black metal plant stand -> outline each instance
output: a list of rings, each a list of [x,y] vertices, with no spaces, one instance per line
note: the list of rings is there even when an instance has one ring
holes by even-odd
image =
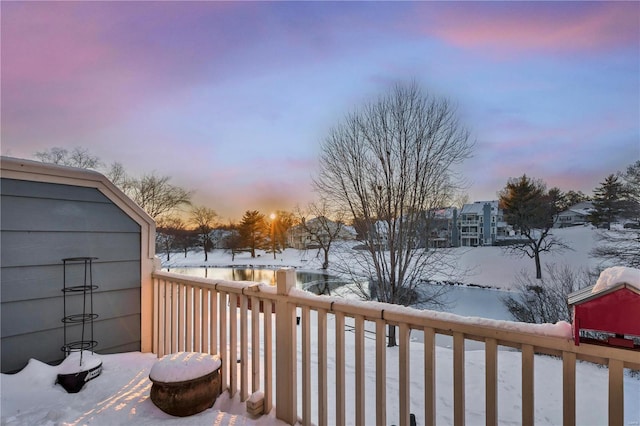
[[[98,376],[101,371],[102,363],[89,369],[83,368],[83,361],[84,351],[91,351],[99,344],[94,338],[94,331],[93,322],[99,316],[93,312],[93,291],[99,287],[93,284],[93,276],[92,272],[93,262],[97,257],[75,257],[62,259],[63,263],[63,307],[64,315],[62,319],[64,326],[64,344],[61,348],[67,358],[73,352],[80,352],[78,370],[68,374],[59,374],[57,382],[61,384],[69,393],[74,393],[79,391],[86,381]],[[74,264],[83,268],[83,274],[82,284],[70,285],[68,281],[75,281],[70,276],[69,270]],[[68,296],[82,294],[82,303],[81,310],[72,311],[71,302],[66,300]],[[71,332],[68,328],[77,324],[81,325],[79,339],[69,341]],[[78,308],[77,303],[73,308]]]

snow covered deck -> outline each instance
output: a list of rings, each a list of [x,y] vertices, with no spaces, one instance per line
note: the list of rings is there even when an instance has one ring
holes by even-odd
[[[576,393],[580,360],[608,366],[608,408],[605,420],[612,425],[623,424],[625,417],[640,418],[637,407],[625,405],[624,368],[640,369],[640,352],[593,345],[574,346],[570,323],[536,325],[467,317],[384,304],[313,295],[296,289],[293,270],[278,270],[277,287],[254,283],[210,280],[163,272],[154,272],[153,305],[154,319],[152,348],[158,356],[185,350],[220,354],[222,361],[222,389],[244,402],[255,392],[263,392],[265,413],[275,404],[277,418],[291,425],[300,420],[302,424],[409,424],[410,413],[416,414],[421,424],[464,423],[470,419],[495,425],[506,420],[530,424],[541,420],[536,398],[542,398],[539,389],[555,379],[538,375],[538,353],[561,358],[560,384],[561,416],[557,421],[566,425],[576,424],[578,415]],[[517,419],[505,413],[504,395],[499,394],[504,359],[515,354],[519,359],[519,367],[505,374],[520,377],[520,388],[509,391],[522,393]],[[386,332],[388,324],[399,327],[397,348],[386,348]],[[469,393],[468,377],[475,375],[484,370],[484,386]],[[439,358],[442,346],[452,350],[449,371],[441,369]],[[451,384],[449,393],[435,386],[443,373]],[[477,345],[484,354],[480,361],[466,349]],[[397,383],[395,395],[388,392],[390,382]]]

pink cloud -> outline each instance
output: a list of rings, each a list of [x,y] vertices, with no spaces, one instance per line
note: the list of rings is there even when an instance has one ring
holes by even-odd
[[[2,138],[18,138],[26,143],[30,140],[64,138],[72,129],[78,136],[112,124],[117,119],[124,116],[133,108],[162,99],[176,100],[175,92],[221,73],[222,66],[212,66],[216,59],[232,49],[232,44],[219,37],[219,33],[227,34],[222,13],[236,6],[225,3],[194,3],[184,4],[172,2],[153,3],[121,2],[104,3],[60,2],[2,2]],[[241,44],[246,36],[238,31],[228,35]],[[246,8],[245,15],[254,14],[253,9]]]
[[[640,4],[636,2],[568,3],[559,3],[501,2],[489,4],[481,3],[459,3],[447,4],[436,9],[429,3],[422,5],[421,22],[418,31],[439,37],[454,45],[470,49],[487,48],[497,53],[513,53],[525,51],[539,51],[555,53],[593,51],[602,51],[622,46],[637,46],[640,35],[638,20]]]

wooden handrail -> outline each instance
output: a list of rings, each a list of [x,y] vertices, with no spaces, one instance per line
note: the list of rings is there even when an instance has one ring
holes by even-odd
[[[399,423],[409,424],[411,382],[408,347],[410,333],[415,329],[424,335],[424,424],[436,424],[435,338],[437,334],[453,336],[453,420],[455,424],[465,424],[465,340],[485,342],[485,392],[486,424],[498,424],[497,393],[498,345],[519,349],[522,357],[522,424],[534,422],[534,354],[554,355],[562,359],[563,399],[563,423],[570,425],[576,423],[576,361],[583,360],[609,367],[609,423],[620,424],[623,410],[623,368],[640,369],[640,354],[636,351],[590,344],[575,345],[570,337],[549,335],[549,326],[463,317],[458,315],[419,310],[376,302],[361,302],[333,297],[317,296],[292,288],[290,271],[277,277],[288,280],[290,284],[279,289],[264,284],[206,279],[158,271],[153,275],[153,349],[158,356],[180,350],[193,350],[220,354],[223,362],[222,385],[232,396],[238,391],[242,402],[259,389],[263,388],[265,413],[275,401],[277,417],[292,424],[299,420],[304,424],[311,424],[312,402],[316,402],[314,424],[346,424],[345,338],[346,318],[353,327],[355,343],[355,423],[371,423],[374,416],[376,424],[386,424],[386,329],[388,325],[399,326]],[[376,353],[375,357],[376,413],[365,412],[364,398],[365,382],[365,336],[367,323],[375,325]],[[287,387],[273,391],[272,353],[276,361],[276,371],[287,377]],[[335,348],[327,348],[327,318],[330,314],[334,318],[336,330]],[[311,389],[312,340],[317,344],[317,388]],[[301,411],[297,409],[296,372],[299,360],[301,364]],[[296,342],[296,308],[301,318],[301,342]],[[327,401],[328,385],[335,381],[335,401]],[[310,329],[312,311],[317,313],[317,329]],[[328,371],[327,357],[335,358],[335,367]],[[296,359],[298,346],[302,359]],[[276,336],[271,334],[275,322]],[[272,303],[277,314],[272,314]]]

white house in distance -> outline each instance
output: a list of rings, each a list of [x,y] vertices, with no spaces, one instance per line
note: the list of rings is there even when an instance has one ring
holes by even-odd
[[[583,225],[588,222],[588,216],[593,212],[594,208],[593,203],[589,201],[585,201],[574,205],[557,215],[557,219],[554,224],[554,227],[563,227]]]
[[[471,246],[494,245],[497,240],[508,235],[508,226],[503,217],[503,212],[500,208],[497,200],[491,201],[479,201],[469,204],[464,204],[460,212],[457,225],[459,230],[460,246]]]
[[[415,237],[419,239],[418,246],[432,248],[486,246],[496,245],[501,240],[513,235],[512,229],[504,220],[503,210],[499,208],[499,200],[479,201],[463,205],[460,211],[452,207],[432,210],[428,216],[429,228]],[[317,247],[316,237],[307,232],[303,226],[299,225],[292,228],[289,232],[289,246],[298,249],[305,249]],[[386,245],[387,235],[386,223],[379,221],[372,226],[381,245]],[[353,227],[342,225],[338,240],[355,240],[357,235]],[[319,220],[315,218],[307,221],[307,226],[312,226]],[[338,226],[335,222],[329,221],[331,226]]]
[[[293,248],[302,250],[318,247],[318,240],[319,238],[326,242],[329,240],[331,234],[335,233],[335,230],[340,226],[336,240],[355,240],[357,235],[354,227],[341,224],[326,218],[312,218],[306,222],[306,228],[301,225],[297,225],[291,228],[288,233],[289,246]],[[315,231],[313,236],[307,229],[310,229]]]
[[[457,214],[457,209],[453,207],[431,210],[430,225],[430,229],[428,237],[428,247],[435,248],[443,248],[456,246],[459,241],[459,232],[456,224],[458,215]]]

